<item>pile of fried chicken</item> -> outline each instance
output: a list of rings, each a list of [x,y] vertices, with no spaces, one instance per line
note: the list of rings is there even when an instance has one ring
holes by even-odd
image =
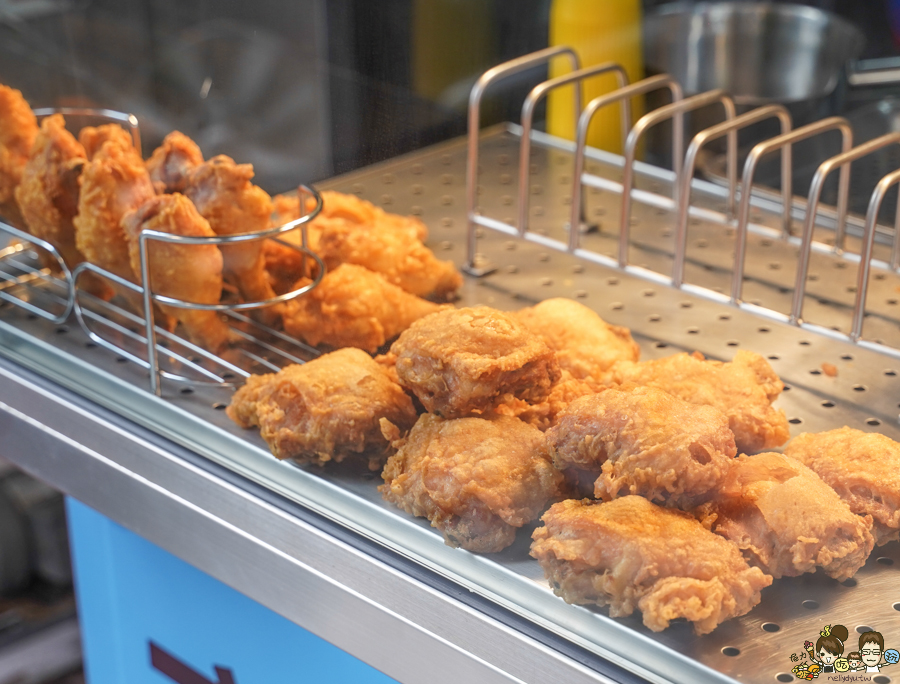
[[[205,161],[199,146],[179,131],[170,133],[146,161],[141,157],[129,133],[115,123],[85,128],[73,136],[61,114],[48,115],[39,123],[20,91],[0,85],[0,215],[6,222],[52,244],[70,270],[86,261],[132,283],[141,284],[140,235],[146,229],[180,236],[213,237],[258,232],[299,219],[315,207],[314,199],[303,203],[297,194],[271,197],[253,182],[254,168],[221,154]],[[451,262],[438,260],[423,243],[428,231],[420,220],[392,215],[354,196],[324,191],[322,213],[308,224],[308,244],[327,266],[327,272],[312,295],[257,309],[255,318],[313,345],[362,348],[374,352],[417,318],[437,310],[461,286],[461,276]],[[187,245],[153,240],[147,242],[150,286],[156,294],[202,305],[219,304],[225,290],[244,302],[262,302],[301,288],[313,275],[300,250],[300,230],[282,234],[286,241],[259,239],[236,243]],[[213,311],[160,305],[155,312],[157,322],[172,331],[180,324],[183,334],[197,345],[218,354],[238,339],[226,323]],[[107,300],[119,294],[125,304],[141,312],[143,304],[135,291],[87,271],[77,286]],[[44,266],[58,270],[58,261],[43,253]]]
[[[658,632],[678,618],[692,622],[698,635],[752,609],[773,579],[821,570],[837,580],[849,578],[863,565],[874,546],[900,537],[900,445],[883,436],[849,429],[797,436],[782,453],[773,452],[790,438],[786,415],[772,405],[784,387],[764,357],[740,350],[729,363],[683,353],[644,362],[628,330],[605,323],[596,313],[572,300],[552,299],[513,313],[485,307],[440,309],[409,324],[385,354],[375,357],[347,348],[274,374],[253,377],[235,395],[227,413],[242,427],[257,427],[277,457],[318,464],[363,456],[370,468],[382,468],[382,497],[412,515],[427,518],[450,545],[481,553],[498,552],[513,543],[518,529],[540,517],[531,548],[554,592],[570,603],[608,606],[611,617],[626,616],[639,608],[646,626]]]

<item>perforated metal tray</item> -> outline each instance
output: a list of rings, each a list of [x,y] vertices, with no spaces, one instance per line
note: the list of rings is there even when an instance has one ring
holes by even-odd
[[[709,682],[736,680],[758,682],[788,681],[792,656],[826,624],[843,623],[852,631],[879,629],[891,646],[900,641],[900,543],[879,547],[854,579],[841,584],[820,574],[777,580],[752,612],[699,639],[684,622],[656,635],[642,626],[639,615],[613,620],[601,610],[570,606],[551,594],[536,562],[528,557],[530,528],[521,531],[515,545],[500,554],[480,556],[447,547],[425,521],[413,519],[383,502],[377,492],[378,476],[354,467],[300,468],[276,461],[256,433],[238,430],[223,414],[232,390],[163,385],[162,400],[147,393],[145,372],[88,345],[78,328],[54,326],[7,305],[0,307],[0,352],[171,438],[443,574],[561,636],[595,652],[652,681]],[[479,251],[496,269],[482,278],[466,276],[459,304],[515,309],[555,295],[577,298],[610,322],[631,328],[645,359],[693,350],[727,361],[739,347],[765,354],[788,387],[776,404],[787,412],[793,434],[847,425],[900,438],[900,360],[647,281],[526,242],[490,233],[479,239]],[[464,175],[465,141],[454,141],[319,184],[319,188],[352,192],[393,212],[420,215],[430,229],[429,244],[439,256],[461,264],[465,257]],[[775,310],[788,310],[796,247],[779,241],[777,208],[755,212],[745,296]],[[571,153],[567,144],[541,136],[532,156],[532,226],[563,240],[571,182]],[[688,282],[728,288],[730,231],[716,216],[725,197],[717,186],[698,183],[693,202],[707,212],[691,223]],[[482,136],[480,211],[501,220],[515,215],[515,175],[510,166],[519,146],[515,127],[503,127]],[[820,252],[815,255],[807,317],[825,326],[847,327],[856,271],[851,260]],[[635,202],[633,260],[664,272],[671,259],[671,215],[667,209]],[[865,334],[897,345],[900,278],[886,270],[875,277]],[[616,241],[604,231],[604,224],[617,225],[619,196],[606,190],[588,194],[588,215],[597,219],[601,231],[585,236],[596,251],[613,253]],[[636,187],[665,194],[671,179],[668,172],[641,166]],[[592,153],[591,164],[597,173],[615,180],[620,171],[615,157]],[[836,377],[822,372],[825,363],[837,367]]]

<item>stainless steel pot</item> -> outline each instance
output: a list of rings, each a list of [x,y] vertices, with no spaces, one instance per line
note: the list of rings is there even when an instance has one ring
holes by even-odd
[[[648,69],[670,73],[679,80],[688,95],[720,87],[732,94],[738,103],[756,105],[764,103],[804,103],[831,95],[839,85],[847,62],[858,57],[864,46],[863,33],[850,23],[830,13],[803,5],[741,2],[693,3],[678,2],[665,5],[646,18],[644,26],[644,57]]]

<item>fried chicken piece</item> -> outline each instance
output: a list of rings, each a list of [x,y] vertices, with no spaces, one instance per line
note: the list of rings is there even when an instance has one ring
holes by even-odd
[[[612,389],[577,399],[561,412],[557,424],[545,434],[548,450],[556,467],[562,470],[573,467],[582,471],[595,472],[594,496],[607,501],[628,494],[640,495],[660,505],[686,509],[707,501],[721,484],[737,451],[727,418],[714,407],[693,405],[654,388],[637,387],[627,391]]]
[[[381,224],[389,227],[398,232],[412,236],[424,243],[428,236],[427,228],[422,221],[414,217],[389,213],[369,202],[353,195],[332,191],[322,191],[321,194],[323,202],[322,210],[316,220],[324,222],[335,219],[343,220],[353,224],[366,225]],[[315,207],[315,201],[310,198],[307,202],[307,211]]]
[[[716,498],[698,509],[697,513],[712,530],[737,545],[750,563],[775,577],[800,575],[820,567],[831,577],[841,580],[851,577],[865,562],[874,545],[871,516],[856,516],[836,493],[811,470],[795,459],[776,453],[764,453],[752,456],[743,455],[735,460]]]
[[[162,143],[145,163],[148,172],[156,190],[160,193],[185,192],[189,174],[198,166],[204,162],[202,153],[198,145],[188,136],[178,131],[172,131],[164,139]]]
[[[640,350],[627,328],[608,324],[592,310],[572,300],[563,298],[553,298],[514,313],[514,317],[533,333],[540,335],[555,353],[561,368],[570,372],[575,378],[582,379],[591,377],[600,378],[616,362],[621,360],[634,361],[639,360]]]
[[[85,259],[76,247],[73,221],[78,209],[79,185],[78,179],[87,160],[83,148],[66,128],[63,115],[55,114],[44,118],[23,172],[21,182],[15,191],[15,196],[30,233],[52,244],[71,270]],[[87,272],[79,281],[80,287],[103,299],[110,299],[113,294],[112,288],[103,280]],[[60,271],[57,261],[48,254],[42,254],[42,262],[53,271]]]
[[[368,458],[371,470],[381,466],[390,448],[389,442],[382,434],[379,422],[383,418],[405,431],[415,423],[417,417],[410,399],[382,367],[362,350],[347,348],[327,354],[305,364],[289,366],[274,374],[251,376],[235,394],[227,411],[228,416],[243,428],[260,426],[261,435],[277,458],[290,459],[322,465],[331,460],[341,463],[346,457],[357,455]]]
[[[157,294],[199,304],[217,304],[221,296],[223,259],[218,247],[210,244],[198,245],[182,245],[154,240],[149,240],[147,246],[152,291]],[[215,236],[208,223],[184,195],[174,194],[153,196],[139,207],[126,213],[121,222],[128,241],[131,268],[141,283],[141,272],[139,238],[142,230],[147,229],[175,235],[198,237],[210,237]],[[182,323],[189,338],[196,344],[212,352],[218,352],[232,341],[232,332],[215,311],[178,308],[160,304],[159,309]]]
[[[626,496],[607,503],[585,500],[569,500],[554,504],[542,518],[545,526],[534,530],[531,555],[538,559],[554,592],[569,603],[608,606],[610,617],[627,617],[637,608],[642,611],[644,624],[653,631],[664,630],[673,619],[684,618],[692,622],[697,635],[709,633],[724,621],[747,613],[761,600],[761,589],[771,584],[772,578],[756,567],[749,567],[735,546],[707,530],[687,513],[656,506],[643,497]]]
[[[192,200],[202,216],[207,219],[215,235],[224,236],[260,231],[268,228],[272,209],[271,199],[265,191],[250,182],[254,174],[252,164],[236,164],[230,157],[219,155],[198,166],[189,174],[185,194]],[[266,274],[262,240],[254,240],[220,247],[224,260],[225,278],[236,286],[245,301],[259,301],[272,298],[276,296]],[[256,315],[267,324],[275,324],[281,313],[281,305],[257,310]]]
[[[739,452],[754,452],[782,445],[789,439],[789,426],[783,411],[770,406],[785,387],[767,361],[761,355],[740,349],[732,361],[727,363],[705,359],[697,351],[692,355],[682,353],[656,360],[641,362],[618,361],[610,370],[608,377],[615,384],[632,384],[656,387],[693,404],[714,406],[727,415]]]
[[[79,179],[80,188],[77,214],[73,220],[77,248],[88,261],[132,282],[137,282],[131,266],[128,241],[121,223],[123,217],[127,212],[137,208],[155,196],[152,184],[141,159],[130,144],[125,145],[113,136],[100,147],[84,167]]]
[[[79,133],[78,139],[84,149],[88,159],[93,160],[96,155],[107,141],[112,141],[124,149],[131,149],[139,157],[138,152],[134,148],[134,140],[133,135],[117,124],[106,124],[96,127],[84,127]]]
[[[396,368],[402,384],[414,393],[429,412],[448,418],[487,413],[506,401],[511,396],[530,403],[539,403],[547,398],[554,383],[560,379],[561,375],[554,353],[543,340],[509,316],[489,307],[445,309],[421,319],[412,324],[390,348],[397,357]]]
[[[821,433],[804,433],[794,438],[785,449],[785,454],[798,460],[810,468],[829,485],[856,514],[872,516],[874,522],[872,531],[878,546],[900,538],[900,444],[881,434],[869,433],[846,427]]]
[[[14,192],[19,184],[38,130],[36,117],[20,91],[0,84],[0,217],[12,226],[27,231],[27,225],[23,218]]]
[[[360,266],[345,264],[325,274],[316,288],[284,304],[283,326],[287,333],[312,345],[324,344],[333,347],[357,347],[372,353],[406,329],[417,319],[440,310],[442,306],[411,295],[386,281],[383,277]]]
[[[390,282],[412,294],[445,300],[462,285],[462,277],[451,261],[441,261],[420,241],[386,223],[376,222],[369,225],[357,225],[344,221],[331,221],[322,228],[318,241],[317,253],[321,256],[327,268],[331,269],[342,263],[349,263],[363,266],[382,275]]]
[[[385,432],[394,439],[393,446],[399,450],[389,458],[382,475],[385,483],[379,488],[384,498],[413,515],[427,518],[443,535],[447,544],[482,553],[498,552],[513,543],[517,528],[536,518],[558,491],[562,478],[549,462],[543,448],[543,436],[537,429],[511,417],[443,419],[433,415],[423,414],[405,439],[396,439],[397,431],[385,424]]]
[[[509,394],[503,396],[500,403],[494,408],[494,412],[500,415],[508,415],[516,417],[544,431],[556,424],[559,414],[575,399],[602,391],[607,389],[589,378],[581,379],[576,378],[567,370],[563,369],[559,380],[553,384],[546,399],[536,403],[529,403]],[[592,482],[590,490],[593,491]]]

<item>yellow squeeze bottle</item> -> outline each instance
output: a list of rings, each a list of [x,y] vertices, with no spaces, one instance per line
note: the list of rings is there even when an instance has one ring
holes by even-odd
[[[631,83],[643,78],[641,39],[641,0],[552,0],[549,27],[549,42],[551,46],[566,45],[576,49],[584,67],[611,61],[621,64],[625,69]],[[575,117],[572,86],[566,86],[552,91],[548,97],[547,128],[551,134],[571,140],[575,139]],[[588,145],[617,153],[622,153],[620,109],[617,104],[603,108],[594,116],[588,137]],[[584,104],[601,95],[612,91],[617,88],[616,76],[611,73],[589,78],[583,81]],[[557,58],[551,63],[550,78],[569,72],[570,65],[566,60]],[[636,97],[632,104],[632,115],[635,120],[642,114],[642,103]]]

